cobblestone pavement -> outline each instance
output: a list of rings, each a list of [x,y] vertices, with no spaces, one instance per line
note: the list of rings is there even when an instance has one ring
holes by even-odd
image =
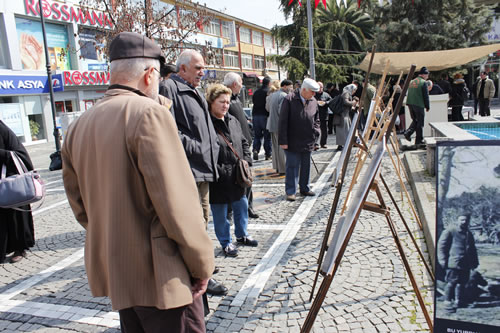
[[[311,178],[317,197],[299,197],[296,202],[284,201],[284,178],[272,173],[271,162],[261,159],[254,164],[258,176],[254,187],[255,207],[260,217],[249,221],[249,233],[260,242],[257,248],[241,247],[238,258],[224,257],[210,223],[209,232],[213,240],[217,266],[221,271],[213,277],[225,284],[229,290],[227,296],[210,296],[210,313],[207,317],[207,332],[299,332],[311,306],[309,297],[317,266],[317,260],[336,188],[331,186],[333,172],[340,154],[335,151],[334,136],[329,136],[329,148],[312,153],[318,172],[313,165]],[[92,297],[88,287],[83,261],[84,231],[76,222],[66,201],[60,171],[48,172],[49,154],[54,151],[53,143],[27,147],[34,161],[48,185],[48,195],[41,209],[35,212],[36,245],[25,259],[15,264],[0,265],[0,332],[119,332],[119,315],[112,310],[108,299]],[[429,330],[385,218],[379,214],[362,211],[339,268],[313,327],[313,332],[428,332]],[[391,214],[404,244],[406,254],[431,316],[433,304],[433,285],[387,194],[383,190],[384,198],[391,208]],[[382,166],[382,173],[422,250],[427,256],[425,240],[415,221],[390,159],[385,156]],[[350,183],[354,166],[351,161],[345,183]],[[345,185],[341,198],[341,205],[347,189]],[[368,201],[376,201],[376,197],[371,193]],[[412,191],[406,182],[410,196]]]

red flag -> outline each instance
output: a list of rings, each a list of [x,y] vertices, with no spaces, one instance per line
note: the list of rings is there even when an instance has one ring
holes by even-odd
[[[361,2],[361,0],[356,1],[358,2],[358,8],[360,8]]]
[[[325,9],[327,9],[326,0],[315,0],[315,7],[316,9],[320,1],[322,1],[322,2],[324,5]]]
[[[293,3],[294,0],[290,0],[288,4],[288,6]],[[300,7],[301,5],[301,1],[299,0],[297,0],[299,4]]]

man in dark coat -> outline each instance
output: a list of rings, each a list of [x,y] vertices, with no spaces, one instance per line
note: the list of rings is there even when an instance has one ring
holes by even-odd
[[[162,90],[162,95],[172,100],[171,111],[177,124],[180,138],[183,145],[194,177],[197,185],[200,199],[203,210],[205,223],[207,227],[210,212],[209,201],[209,183],[216,181],[218,177],[217,168],[217,160],[219,153],[219,146],[216,134],[210,116],[206,100],[196,89],[199,85],[204,74],[205,64],[202,55],[195,50],[185,50],[180,55],[176,64],[177,73],[172,75],[166,82]],[[224,294],[228,291],[224,286],[210,278],[206,292],[213,294]]]
[[[450,93],[451,89],[451,84],[449,80],[448,74],[444,73],[441,76],[441,80],[435,83],[442,89],[443,93]]]
[[[286,158],[286,176],[285,180],[286,190],[286,199],[289,201],[295,201],[296,186],[298,181],[300,189],[300,193],[305,196],[315,196],[314,192],[310,190],[309,183],[311,156],[317,137],[320,132],[320,128],[319,113],[317,107],[317,101],[313,98],[315,93],[319,91],[319,86],[317,82],[311,79],[307,78],[303,82],[301,88],[293,93],[287,95],[283,101],[279,119],[279,144],[285,150]]]
[[[34,246],[35,242],[34,235],[34,227],[31,211],[24,212],[12,209],[8,209],[0,208],[0,264],[5,261],[7,253],[15,252],[10,259],[11,262],[19,262],[26,254],[26,250]],[[33,165],[26,150],[13,131],[0,120],[0,165],[7,165],[6,175],[10,176],[18,173],[10,154],[10,150],[16,152],[25,165],[28,170],[33,170]],[[19,208],[26,210],[30,210],[30,204]]]
[[[318,105],[320,122],[321,135],[320,136],[320,142],[321,148],[327,148],[326,144],[328,135],[327,129],[328,117],[328,104],[332,98],[327,92],[323,91],[323,82],[318,82],[320,89],[315,95],[316,100],[318,101]]]
[[[465,286],[469,279],[471,270],[475,269],[479,264],[478,256],[473,235],[469,230],[470,211],[464,210],[458,218],[457,223],[448,227],[444,230],[439,238],[437,248],[437,257],[440,269],[445,270],[445,280],[447,283],[445,290],[445,309],[450,312],[455,312],[457,307],[461,307],[466,306],[464,290]]]
[[[241,126],[242,133],[248,143],[250,145],[252,141],[252,137],[249,125],[243,109],[243,106],[238,96],[242,88],[242,78],[237,74],[233,72],[230,72],[225,75],[224,80],[224,85],[232,90],[231,103],[228,112],[238,120]],[[257,218],[260,216],[256,214],[253,208],[253,195],[252,188],[248,187],[246,190],[246,194],[248,201],[248,214],[250,218]]]
[[[262,86],[253,94],[252,99],[253,103],[252,116],[254,134],[253,151],[253,159],[258,161],[258,156],[262,143],[262,138],[264,141],[263,143],[265,152],[265,158],[270,159],[272,155],[271,137],[269,132],[266,130],[267,120],[269,114],[265,107],[266,103],[266,98],[268,94],[270,79],[269,77],[265,77],[262,82]]]

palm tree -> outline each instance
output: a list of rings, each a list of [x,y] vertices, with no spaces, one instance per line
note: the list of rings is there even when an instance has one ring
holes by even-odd
[[[315,34],[318,44],[323,45],[325,49],[332,49],[348,51],[365,51],[366,41],[372,39],[374,34],[374,21],[368,14],[358,8],[357,1],[351,0],[346,0],[347,7],[342,0],[338,5],[336,0],[327,0],[327,9],[319,5],[316,11],[316,16],[319,22],[316,28]]]

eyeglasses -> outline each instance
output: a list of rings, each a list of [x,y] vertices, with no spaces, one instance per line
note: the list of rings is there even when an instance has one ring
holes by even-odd
[[[153,68],[155,70],[161,75],[160,70],[159,70],[156,68],[152,66],[153,67],[145,68],[144,71],[150,70],[148,69]]]

